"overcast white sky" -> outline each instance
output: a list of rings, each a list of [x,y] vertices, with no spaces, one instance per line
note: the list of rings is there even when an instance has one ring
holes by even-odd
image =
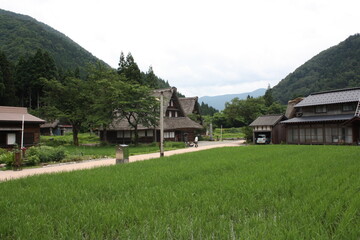
[[[221,0],[216,1],[208,0],[63,0],[0,0],[0,8],[30,16],[62,32],[94,55],[116,68],[119,61],[120,52],[131,52],[141,70],[146,72],[151,64],[156,75],[166,80],[186,96],[208,96],[246,92],[275,85],[302,64],[318,53],[344,40],[349,36],[360,32],[360,0]]]

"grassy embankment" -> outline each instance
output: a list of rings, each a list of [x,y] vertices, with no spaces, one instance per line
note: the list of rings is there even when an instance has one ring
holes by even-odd
[[[215,149],[135,163],[60,174],[37,176],[0,183],[0,239],[193,239],[360,239],[360,197],[359,193],[360,177],[359,147],[349,146],[305,146],[271,145]]]

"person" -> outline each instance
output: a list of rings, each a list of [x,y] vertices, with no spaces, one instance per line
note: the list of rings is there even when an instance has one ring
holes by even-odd
[[[195,147],[198,147],[198,136],[196,136],[194,140],[194,143]]]

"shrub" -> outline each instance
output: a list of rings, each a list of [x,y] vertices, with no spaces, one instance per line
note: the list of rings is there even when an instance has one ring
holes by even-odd
[[[38,158],[39,162],[50,162],[54,161],[56,162],[60,161],[66,157],[66,154],[64,149],[62,148],[56,148],[48,146],[43,146],[39,147],[32,147],[27,150],[27,159],[29,159],[29,157],[32,161],[36,161],[38,160],[32,157],[35,156]]]
[[[0,163],[4,163],[5,164],[9,167],[12,166],[14,159],[14,153],[12,152],[8,152],[0,154]]]
[[[247,142],[247,143],[251,143],[253,140],[253,129],[251,127],[247,126],[243,127],[243,133],[244,131],[245,138]]]
[[[40,162],[40,160],[38,156],[34,155],[27,157],[26,162],[25,160],[26,165],[33,166],[38,165]]]
[[[0,148],[0,155],[4,154],[8,152],[6,149]]]

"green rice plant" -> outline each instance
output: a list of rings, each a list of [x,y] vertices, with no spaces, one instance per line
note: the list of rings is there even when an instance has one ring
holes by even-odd
[[[360,239],[360,199],[359,195],[360,177],[359,148],[355,146],[310,146],[268,145],[261,146],[232,147],[202,151],[145,161],[72,172],[36,176],[0,183],[0,239]]]

